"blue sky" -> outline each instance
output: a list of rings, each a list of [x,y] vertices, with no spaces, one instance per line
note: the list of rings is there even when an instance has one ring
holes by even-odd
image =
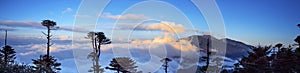
[[[48,19],[55,21],[61,29],[53,31],[53,41],[55,44],[53,47],[53,54],[61,58],[62,62],[68,62],[74,58],[68,57],[60,57],[60,52],[67,53],[73,52],[67,47],[84,48],[89,48],[86,44],[82,44],[82,42],[88,42],[87,40],[81,39],[87,34],[85,33],[92,30],[103,31],[108,37],[113,39],[115,47],[120,48],[124,48],[124,43],[139,44],[147,44],[152,43],[165,44],[180,38],[192,35],[206,34],[209,33],[209,27],[198,8],[190,1],[181,1],[165,0],[148,3],[141,0],[135,0],[121,1],[113,0],[104,8],[103,13],[93,16],[77,14],[79,8],[85,6],[82,6],[81,0],[0,0],[0,37],[5,35],[3,30],[8,30],[9,33],[8,44],[12,45],[17,49],[18,56],[22,56],[19,60],[29,61],[33,58],[37,57],[36,53],[40,54],[44,54],[44,50],[38,48],[45,48],[45,37],[41,32],[47,30],[39,23],[43,20]],[[287,1],[281,0],[216,0],[216,2],[224,20],[226,37],[232,39],[240,41],[255,46],[259,44],[264,45],[268,45],[280,43],[289,44],[293,44],[294,38],[298,35],[300,30],[296,25],[300,23],[300,9],[299,0],[289,0]],[[90,17],[95,17],[99,18],[95,23],[82,23],[81,26],[74,26],[76,23],[75,19],[81,18],[84,21],[88,22]],[[83,12],[92,12],[98,8],[98,5],[95,6]],[[176,43],[168,44],[176,49]],[[110,45],[103,48],[106,49],[112,48],[112,46]],[[186,49],[180,51],[188,51],[193,49]],[[134,48],[141,48],[141,46],[134,46]],[[111,49],[109,51],[107,55],[111,55]],[[80,44],[72,43],[74,40]],[[166,28],[170,26],[173,30]],[[179,42],[179,44],[187,44],[183,41],[185,43]],[[174,35],[175,30],[178,34]],[[185,46],[188,47],[193,48],[193,46]],[[134,25],[136,30],[133,31]],[[0,38],[2,41],[4,37]],[[163,24],[169,24],[167,26]],[[4,44],[1,41],[0,44]]]
[[[224,18],[225,25],[226,31],[228,38],[237,40],[242,41],[249,44],[256,45],[259,43],[262,44],[267,45],[281,42],[287,44],[293,43],[292,39],[293,40],[298,33],[298,29],[295,25],[299,22],[299,18],[300,14],[298,13],[300,9],[298,4],[296,4],[300,2],[296,0],[285,1],[279,0],[272,1],[266,0],[256,0],[246,1],[232,0],[228,1],[222,0],[216,0],[220,10]],[[29,20],[39,22],[45,19],[49,19],[53,20],[57,22],[59,26],[72,26],[76,12],[76,11],[80,5],[81,0],[66,0],[62,1],[36,0],[29,1],[17,0],[2,0],[1,5],[0,20],[25,21]],[[166,0],[164,1],[174,6],[184,13],[196,28],[197,29],[205,31],[208,31],[208,27],[200,12],[196,7],[191,1],[174,1]],[[142,1],[135,0],[133,1],[126,1],[126,3],[115,1],[111,1],[105,9],[103,13],[109,13],[113,15],[119,15],[125,10],[132,5]],[[112,23],[116,20],[104,19],[99,18],[99,25],[103,25],[106,23]],[[63,12],[69,8],[72,11]],[[176,22],[175,20],[171,22]]]

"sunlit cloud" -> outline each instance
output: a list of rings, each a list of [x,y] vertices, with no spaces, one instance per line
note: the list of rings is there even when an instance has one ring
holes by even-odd
[[[179,24],[175,24],[174,22],[169,22],[163,21],[157,24],[148,25],[146,28],[146,29],[153,30],[160,30],[169,32],[173,34],[173,35],[177,33],[181,33],[186,31],[186,29],[183,25]]]
[[[132,45],[143,45],[138,47],[146,48],[149,47],[145,45],[152,45],[154,48],[160,45],[166,45],[164,44],[170,45],[175,49],[183,51],[193,51],[197,50],[197,47],[192,45],[190,40],[182,40],[176,39],[174,38],[175,34],[180,34],[186,32],[188,32],[186,28],[181,24],[176,24],[173,22],[162,21],[158,23],[147,24],[143,25],[140,25],[136,27],[132,27],[128,26],[131,24],[121,24],[117,27],[122,30],[130,29],[144,31],[161,31],[165,34],[161,36],[157,36],[152,39],[144,40],[135,39],[128,42]],[[143,46],[144,45],[146,46]]]
[[[177,33],[179,33],[179,34],[187,31],[187,27],[186,29],[182,24],[175,24],[174,22],[162,21],[158,23],[149,24],[141,25],[136,26],[138,27],[134,27],[135,24],[131,23],[130,25],[130,23],[124,24],[117,24],[117,28],[115,29],[120,30],[133,30],[148,31],[163,31],[171,33],[173,35]]]
[[[72,40],[72,37],[63,35],[61,35],[57,37],[54,37],[54,39],[61,40]]]
[[[131,41],[131,44],[138,45],[145,45],[143,44],[150,45],[154,45],[152,44],[157,45],[169,44],[170,45],[175,49],[183,51],[193,51],[197,50],[197,47],[192,45],[191,42],[192,41],[184,40],[175,40],[174,38],[168,37],[171,36],[167,34],[169,33],[165,33],[164,36],[165,37],[158,36],[156,37],[152,40],[137,40]],[[144,48],[146,48],[145,46]]]

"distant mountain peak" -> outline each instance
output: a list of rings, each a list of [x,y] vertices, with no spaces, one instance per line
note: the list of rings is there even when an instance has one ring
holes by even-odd
[[[181,38],[181,40],[187,40],[191,41],[191,44],[203,50],[205,50],[207,47],[208,40],[211,41],[213,41],[217,43],[226,43],[226,56],[233,59],[236,59],[241,57],[247,55],[247,51],[252,50],[250,49],[254,46],[249,45],[239,41],[234,40],[227,38],[222,39],[218,39],[210,35],[192,35],[190,36],[185,38]],[[211,43],[210,41],[209,44]]]

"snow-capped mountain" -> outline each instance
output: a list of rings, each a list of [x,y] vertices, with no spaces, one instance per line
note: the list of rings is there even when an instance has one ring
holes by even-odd
[[[207,47],[208,39],[210,39],[210,41],[220,42],[222,43],[226,43],[226,57],[236,60],[242,57],[242,56],[246,56],[247,55],[247,51],[250,51],[253,46],[245,44],[245,43],[229,39],[228,38],[224,39],[216,39],[215,37],[208,35],[192,35],[194,36],[190,36],[186,38],[182,38],[182,39],[189,40],[192,42],[190,43],[199,48],[200,48],[201,51],[199,52],[205,52],[205,51]],[[208,43],[211,44],[211,42]]]
[[[191,44],[199,48],[199,60],[198,67],[206,65],[206,61],[200,61],[201,57],[206,56],[206,54],[207,44],[211,44],[211,41],[214,41],[214,43],[225,43],[226,45],[226,52],[225,56],[219,55],[212,55],[210,61],[213,58],[217,58],[216,57],[224,59],[223,66],[225,69],[229,69],[233,68],[234,64],[238,62],[238,60],[242,58],[243,56],[247,56],[247,52],[250,51],[253,46],[245,44],[245,43],[229,39],[228,38],[224,39],[218,39],[212,36],[208,35],[193,35],[185,38],[180,39],[183,40],[187,40],[191,41]],[[188,69],[180,69],[182,70],[177,70],[177,73],[185,72],[190,71],[192,70]],[[210,62],[210,65],[214,65],[216,64],[211,61]]]

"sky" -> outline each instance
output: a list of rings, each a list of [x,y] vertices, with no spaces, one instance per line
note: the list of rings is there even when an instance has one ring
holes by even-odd
[[[19,60],[29,61],[32,59],[25,59],[31,56],[30,58],[35,58],[34,53],[44,54],[46,50],[38,48],[45,48],[46,39],[42,32],[46,32],[46,29],[39,23],[43,20],[49,19],[55,21],[60,28],[52,31],[54,45],[52,49],[54,55],[60,55],[60,52],[75,54],[71,50],[75,48],[89,48],[88,44],[85,43],[89,41],[83,38],[88,31],[100,31],[105,33],[108,38],[115,42],[113,45],[104,46],[104,49],[108,49],[108,53],[112,52],[111,47],[122,48],[127,48],[126,43],[137,45],[146,44],[167,44],[173,48],[182,51],[193,51],[195,47],[186,43],[189,41],[183,41],[175,42],[175,40],[193,35],[203,35],[210,34],[210,27],[202,13],[192,1],[184,0],[186,1],[161,0],[152,0],[148,1],[138,0],[121,1],[113,0],[106,4],[99,4],[104,2],[97,1],[73,0],[0,0],[0,32],[1,40],[4,40],[4,30],[8,30],[8,44],[16,47],[19,56],[23,56]],[[225,31],[225,37],[235,40],[243,42],[250,45],[273,45],[278,43],[289,44],[293,44],[293,41],[298,34],[300,30],[296,25],[300,23],[300,9],[299,0],[242,0],[215,0],[215,3],[223,19]],[[62,62],[68,62],[74,59],[74,57],[59,56]],[[177,44],[185,44],[190,49],[180,49]],[[142,46],[133,46],[133,48],[146,48]],[[102,14],[98,12],[103,8]],[[154,48],[161,47],[156,45]],[[67,47],[72,47],[72,49],[66,48]],[[0,41],[1,45],[5,45]],[[101,6],[106,5],[104,8]]]

